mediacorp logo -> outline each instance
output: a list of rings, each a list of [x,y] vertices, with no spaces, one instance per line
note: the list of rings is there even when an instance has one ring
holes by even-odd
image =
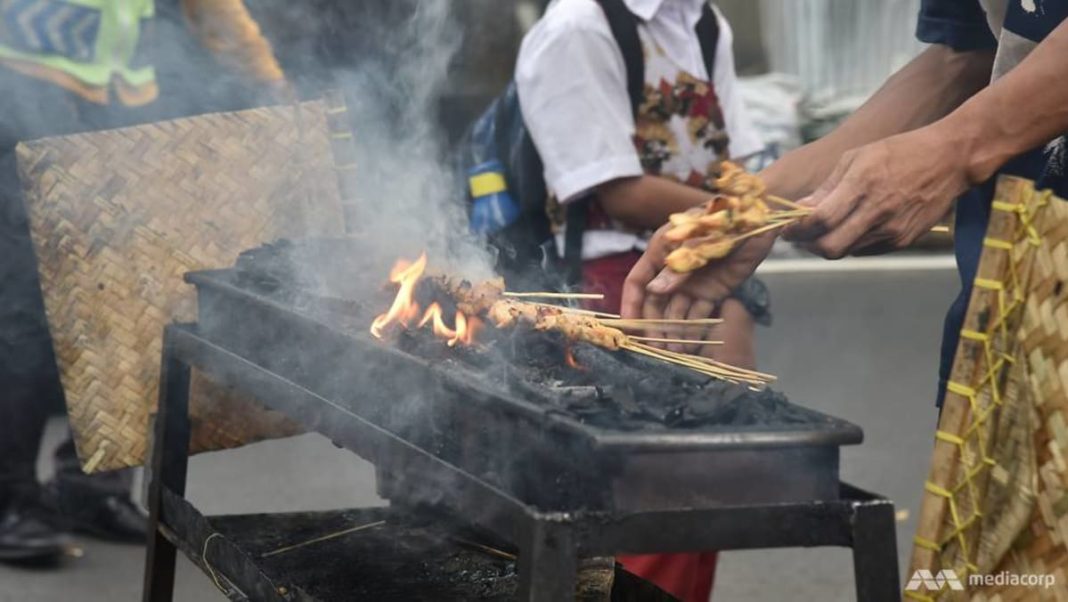
[[[1017,574],[1006,571],[992,574],[969,574],[966,579],[969,587],[1009,586],[1016,587],[1036,587],[1049,588],[1054,586],[1057,578],[1051,574]],[[905,587],[905,591],[941,591],[946,588],[950,590],[961,591],[965,589],[963,582],[954,570],[944,569],[932,574],[931,570],[921,569],[914,573]]]
[[[947,586],[950,590],[963,591],[964,587],[954,570],[948,569],[941,570],[934,574],[930,571],[925,569],[920,569],[913,574],[906,586],[906,591],[915,591],[923,589],[930,591],[940,591]]]

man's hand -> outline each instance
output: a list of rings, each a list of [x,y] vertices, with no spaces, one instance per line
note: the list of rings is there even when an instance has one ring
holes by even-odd
[[[942,127],[935,125],[885,139],[845,153],[830,177],[813,195],[801,201],[803,205],[815,207],[813,214],[783,232],[787,239],[802,242],[815,253],[833,259],[854,253],[886,252],[907,247],[945,216],[955,198],[971,187],[964,152],[956,144],[953,136]]]
[[[670,224],[657,231],[650,241],[646,251],[624,281],[621,315],[628,318],[661,318],[684,319],[708,317],[713,309],[753,273],[770,251],[775,239],[774,233],[748,239],[728,256],[694,272],[679,274],[665,268],[665,259],[671,248],[663,234],[670,228]]]

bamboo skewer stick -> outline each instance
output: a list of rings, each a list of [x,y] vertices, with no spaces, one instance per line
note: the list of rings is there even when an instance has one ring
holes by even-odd
[[[689,326],[680,324],[650,325],[646,324],[630,325],[625,324],[621,325],[616,323],[600,321],[602,325],[630,333],[661,332],[667,334],[678,334],[684,336],[692,336],[696,333],[705,333],[710,327],[702,325],[697,325]]]
[[[807,212],[805,213],[810,213],[812,209],[801,205],[793,201],[770,194],[765,197],[768,201],[797,210]]]
[[[568,307],[548,303],[534,302],[527,302],[533,305],[561,310],[567,313],[582,315],[599,318],[614,319],[618,319],[622,318],[618,314],[614,314]]]
[[[725,320],[717,318],[697,319],[663,319],[641,318],[612,318],[600,320],[608,325],[619,327],[620,324],[632,324],[645,327],[658,327],[662,325],[695,326],[709,326],[721,324]]]
[[[598,300],[604,300],[604,294],[588,293],[563,293],[541,292],[515,292],[505,291],[502,296],[516,298],[535,298],[558,299],[575,299]]]
[[[710,358],[688,354],[684,354],[650,347],[646,345],[641,345],[659,354],[674,357],[689,362],[694,362],[706,365],[722,371],[728,372],[753,381],[766,382],[777,380],[775,376],[768,374],[731,365]]]
[[[628,338],[635,341],[639,341],[649,343],[679,344],[688,345],[723,345],[725,341],[685,339],[649,337],[641,336],[629,336]]]
[[[805,211],[799,210],[794,210],[790,211],[785,211],[771,212],[768,214],[771,221],[778,221],[782,219],[789,218],[804,217],[809,215],[813,212],[806,210]]]
[[[754,381],[765,382],[771,382],[777,380],[776,376],[735,366],[702,356],[688,355],[694,361],[712,366],[719,369],[743,376]]]
[[[647,348],[636,343],[635,345],[627,345],[622,348],[640,355],[644,355],[653,358],[657,360],[682,366],[706,375],[734,383],[739,382],[730,376],[706,366],[692,365],[686,362],[665,356],[650,350],[651,348]]]
[[[773,222],[761,227],[729,239],[732,244],[734,244],[751,237],[760,235],[773,230],[779,228],[789,225],[795,222],[799,218],[791,218],[781,221]]]
[[[810,207],[803,206],[793,201],[780,197],[768,194],[764,198],[770,202],[796,210],[792,212],[784,212],[772,213],[773,218],[786,216],[795,213],[802,216],[813,213],[813,209]],[[949,226],[939,225],[931,228],[931,233],[947,234],[951,232]]]
[[[771,382],[778,379],[773,375],[761,372],[738,367],[709,358],[702,356],[688,355],[695,361],[713,366],[717,368],[748,377],[757,380],[765,382]],[[666,352],[670,354],[675,352]]]
[[[300,548],[330,540],[360,531],[372,528],[385,524],[386,520],[382,520],[354,527],[329,534],[299,543],[279,548],[261,555],[261,559],[270,557]]]
[[[460,544],[477,550],[496,557],[508,560],[516,560],[517,556],[514,554],[497,549],[489,546],[465,539],[453,537],[453,540]]]
[[[667,351],[636,342],[633,347],[645,354],[653,356],[665,361],[683,366],[704,374],[732,382],[745,382],[760,385],[766,384],[765,380],[746,374],[746,370],[723,364],[718,366],[701,361],[703,357]]]

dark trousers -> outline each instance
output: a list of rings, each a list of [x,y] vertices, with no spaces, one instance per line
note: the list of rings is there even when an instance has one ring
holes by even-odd
[[[47,322],[27,214],[16,169],[14,150],[18,141],[95,129],[118,125],[120,117],[111,118],[111,109],[89,105],[61,88],[11,72],[0,66],[0,240],[0,502],[12,495],[35,494],[37,487],[35,468],[45,424],[52,409],[62,407],[63,394]],[[73,442],[69,437],[55,452],[57,478],[63,495],[129,494],[131,481],[129,470],[88,476],[81,471]]]

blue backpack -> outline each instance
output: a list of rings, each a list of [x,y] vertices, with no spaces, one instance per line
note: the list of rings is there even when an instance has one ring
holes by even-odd
[[[522,117],[516,83],[512,81],[505,90],[470,127],[462,144],[461,167],[466,177],[471,228],[474,233],[485,236],[498,255],[498,269],[515,289],[553,290],[581,283],[582,240],[587,220],[589,197],[566,204],[565,256],[560,260],[547,209],[548,194],[542,161]],[[637,30],[640,20],[619,0],[597,0],[605,14],[613,36],[621,51],[626,66],[628,95],[635,117],[643,100],[645,68],[642,44]],[[696,27],[708,73],[712,74],[719,34],[718,21],[710,6],[705,4],[702,16]]]

